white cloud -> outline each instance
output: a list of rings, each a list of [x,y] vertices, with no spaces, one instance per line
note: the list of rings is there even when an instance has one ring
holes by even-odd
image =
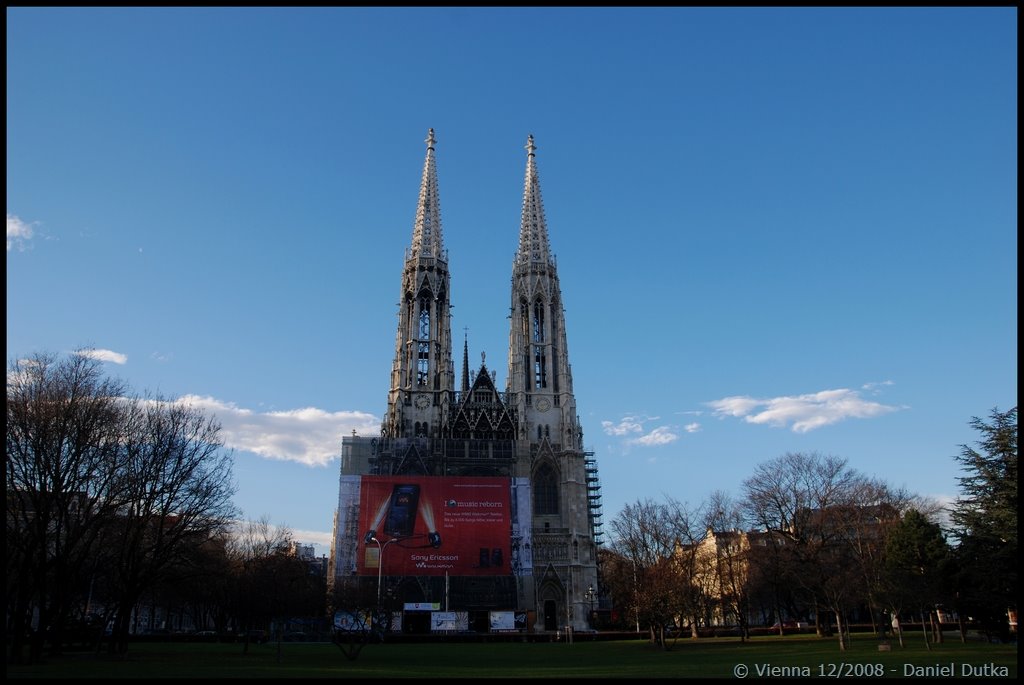
[[[662,426],[654,429],[642,437],[636,438],[629,441],[631,444],[635,444],[643,446],[655,446],[667,444],[674,442],[679,439],[679,436],[673,432],[671,428],[666,426]]]
[[[943,494],[931,495],[925,498],[929,503],[933,503],[938,509],[935,514],[935,519],[944,530],[952,530],[953,524],[951,514],[956,505],[958,500],[958,496]]]
[[[700,423],[694,422],[684,426],[684,430],[689,433],[695,433],[700,431],[701,427]]]
[[[332,535],[330,531],[321,531],[293,530],[293,536],[296,541],[301,543],[314,545],[318,555],[325,555],[330,553],[330,549],[332,542]]]
[[[324,466],[340,455],[342,437],[354,431],[360,434],[376,435],[380,429],[380,419],[372,414],[351,411],[341,412],[329,412],[311,407],[286,411],[258,412],[212,398],[188,395],[178,401],[202,409],[215,417],[221,425],[220,435],[226,447],[255,453],[266,458],[294,461],[312,466]]]
[[[127,364],[127,355],[109,350],[103,349],[86,349],[76,352],[81,356],[94,359],[105,362],[109,362],[121,365]]]
[[[734,396],[706,403],[719,416],[741,417],[749,423],[791,428],[792,432],[803,433],[851,418],[873,418],[905,408],[880,404],[863,399],[857,391],[846,389],[834,389],[796,396],[759,399],[743,396]]]
[[[642,432],[643,428],[642,423],[634,417],[625,417],[616,424],[609,421],[602,421],[601,423],[603,430],[607,435],[620,436],[626,435],[632,433]]]
[[[642,434],[638,437],[632,437],[625,441],[628,445],[653,446],[666,444],[676,441],[679,437],[670,426],[661,426],[645,433],[644,423],[658,420],[660,416],[648,417],[626,416],[617,423],[609,421],[602,421],[602,428],[607,435],[623,437]]]
[[[716,415],[725,415],[738,417],[743,416],[764,402],[764,401],[742,396],[734,396],[706,403],[713,408]]]
[[[8,252],[15,248],[20,251],[24,250],[28,241],[33,237],[34,231],[32,224],[24,222],[18,217],[11,214],[7,214],[7,250]]]
[[[865,383],[862,387],[863,390],[870,391],[874,394],[879,394],[883,391],[879,386],[890,386],[894,385],[893,381],[889,380],[879,382],[873,382]]]

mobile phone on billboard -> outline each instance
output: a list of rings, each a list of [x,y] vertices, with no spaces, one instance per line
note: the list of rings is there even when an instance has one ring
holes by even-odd
[[[393,537],[407,537],[413,534],[416,519],[420,489],[417,484],[396,484],[393,488],[388,514],[385,524],[385,533]]]

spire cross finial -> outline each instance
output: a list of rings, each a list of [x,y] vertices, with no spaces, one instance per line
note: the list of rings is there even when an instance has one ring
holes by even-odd
[[[481,364],[484,365],[485,363],[485,352],[481,352]]]
[[[436,141],[433,127],[428,130],[428,137],[425,141],[427,144],[428,149],[433,150]]]
[[[528,151],[528,156],[535,156],[535,152],[536,148],[532,134],[529,134],[528,138],[528,142],[526,148]]]

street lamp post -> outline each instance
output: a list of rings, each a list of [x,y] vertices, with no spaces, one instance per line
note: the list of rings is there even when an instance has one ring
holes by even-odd
[[[375,531],[371,530],[366,535],[364,539],[365,544],[374,543],[379,547],[378,570],[377,599],[377,605],[380,606],[381,602],[382,576],[384,553],[386,547],[392,543],[397,541],[396,537],[383,543],[375,536]]]

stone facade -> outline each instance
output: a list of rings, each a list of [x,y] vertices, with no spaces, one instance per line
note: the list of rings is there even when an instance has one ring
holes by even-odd
[[[532,135],[529,139],[519,245],[513,264],[508,369],[504,390],[499,390],[496,374],[488,368],[483,357],[477,369],[470,369],[468,339],[463,345],[461,380],[457,389],[450,328],[451,282],[443,240],[435,156],[436,138],[430,129],[411,243],[403,265],[394,359],[380,437],[344,437],[331,573],[338,578],[355,572],[351,562],[361,537],[348,476],[387,475],[509,478],[513,508],[529,511],[513,520],[510,545],[512,563],[509,576],[445,578],[443,589],[439,578],[388,578],[401,602],[437,602],[442,595],[452,610],[516,610],[528,614],[532,630],[588,630],[589,588],[598,588],[597,549],[600,542],[600,487],[593,453],[585,449],[574,397],[563,305],[556,262],[550,250]]]

